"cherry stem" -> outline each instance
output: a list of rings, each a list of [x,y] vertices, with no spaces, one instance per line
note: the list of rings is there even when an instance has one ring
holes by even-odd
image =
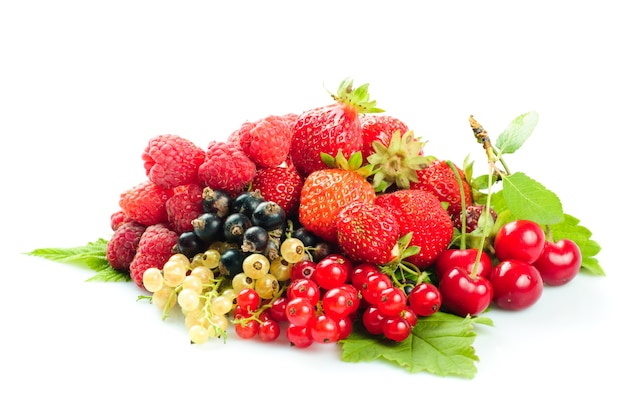
[[[446,163],[451,169],[455,175],[456,180],[459,186],[461,203],[461,220],[462,224],[461,229],[461,236],[460,249],[465,250],[466,246],[466,225],[467,223],[465,189],[460,175],[455,165],[449,160],[447,160]]]

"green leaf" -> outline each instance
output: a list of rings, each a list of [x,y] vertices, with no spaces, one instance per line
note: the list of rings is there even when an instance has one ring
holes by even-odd
[[[532,133],[538,121],[538,114],[533,111],[521,115],[514,119],[506,129],[498,137],[496,141],[496,146],[501,154],[513,153],[522,146]]]
[[[437,312],[433,316],[420,318],[409,337],[404,341],[396,343],[379,337],[373,336],[364,331],[358,323],[346,340],[341,341],[342,351],[342,360],[346,362],[368,362],[379,359],[386,360],[403,368],[411,373],[426,372],[441,376],[456,376],[468,378],[473,378],[477,371],[475,363],[479,360],[472,345],[475,339],[474,323],[479,323],[493,326],[491,320],[483,317],[465,318],[441,312]]]
[[[85,267],[97,273],[86,281],[124,282],[132,280],[128,273],[117,271],[110,266],[106,257],[107,240],[100,238],[94,242],[90,242],[85,245],[81,246],[66,248],[39,248],[25,254],[38,257],[61,263],[71,264],[76,266]]]
[[[538,182],[521,172],[516,172],[511,175],[503,177],[503,183],[502,190],[504,199],[507,207],[515,218],[531,220],[541,224],[556,224],[562,222],[564,217],[561,201],[556,194],[546,188]]]
[[[595,256],[600,252],[601,248],[597,242],[591,239],[592,235],[591,231],[587,228],[579,224],[580,220],[570,215],[565,214],[564,221],[557,224],[550,225],[550,233],[554,242],[563,239],[569,239],[575,242],[579,247],[583,256],[582,264],[582,268],[595,275],[600,275],[604,277],[605,273]]]

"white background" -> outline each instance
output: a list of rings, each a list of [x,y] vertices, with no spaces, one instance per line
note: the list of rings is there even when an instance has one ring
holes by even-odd
[[[623,41],[626,35],[618,2],[586,1],[461,2],[347,1],[300,2],[193,2],[189,1],[3,2],[0,8],[0,112],[2,204],[2,285],[0,363],[0,416],[15,418],[60,415],[64,417],[170,417],[177,415],[256,417],[293,417],[305,414],[329,416],[442,417],[512,417],[578,414],[583,417],[623,417],[623,324],[624,279],[618,270],[617,242],[623,222],[623,178],[618,147],[623,147],[626,88]],[[428,153],[460,163],[469,153],[483,170],[484,155],[468,127],[471,113],[495,138],[517,115],[535,109],[540,122],[526,145],[506,160],[513,171],[523,171],[558,194],[566,212],[578,217],[604,249],[598,256],[607,276],[580,275],[566,287],[547,289],[539,303],[522,313],[490,312],[495,328],[477,327],[478,375],[472,380],[410,374],[382,363],[352,364],[340,362],[338,348],[321,346],[301,351],[283,344],[266,345],[232,339],[199,346],[190,345],[180,318],[162,322],[155,308],[136,299],[139,293],[132,283],[85,283],[92,272],[23,255],[34,248],[77,246],[110,235],[109,218],[122,191],[145,179],[140,154],[150,137],[175,132],[204,147],[212,139],[224,139],[244,121],[324,105],[331,101],[324,87],[332,90],[348,75],[358,84],[369,83],[371,95],[384,110],[404,120],[428,142]]]

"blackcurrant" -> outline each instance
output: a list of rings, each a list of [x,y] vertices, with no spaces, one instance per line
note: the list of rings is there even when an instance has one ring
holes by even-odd
[[[257,189],[256,191],[252,191],[244,192],[235,197],[232,202],[231,207],[231,213],[241,213],[251,218],[254,211],[258,205],[264,201],[263,197]]]
[[[252,213],[251,219],[253,224],[259,226],[263,227],[268,230],[273,230],[282,226],[286,219],[286,215],[282,207],[273,201],[264,201],[259,204]]]
[[[196,219],[192,220],[192,225],[194,233],[204,241],[210,242],[222,239],[224,220],[217,213],[207,212],[198,216]]]
[[[244,258],[250,254],[248,253],[236,248],[228,249],[222,253],[219,262],[219,270],[221,274],[231,278],[240,273],[244,271],[242,266]]]
[[[255,226],[253,225],[244,232],[242,245],[241,247],[243,251],[251,252],[260,253],[264,252],[268,244],[269,240],[269,235],[268,231],[264,228],[260,226]]]
[[[311,232],[307,230],[303,227],[299,227],[292,232],[291,237],[300,239],[305,247],[316,247],[320,239]]]
[[[245,231],[253,225],[249,217],[242,213],[233,213],[228,216],[225,220],[223,226],[223,231],[225,240],[229,242],[236,243],[240,245],[243,241],[243,236]]]
[[[179,235],[178,240],[176,247],[176,251],[183,254],[191,260],[196,254],[203,253],[207,247],[205,242],[192,231],[187,231],[189,232],[184,232]]]
[[[209,187],[205,187],[203,190],[202,198],[202,207],[204,212],[209,213],[214,213],[223,218],[229,214],[232,204],[232,197],[227,192],[220,190],[215,190]]]

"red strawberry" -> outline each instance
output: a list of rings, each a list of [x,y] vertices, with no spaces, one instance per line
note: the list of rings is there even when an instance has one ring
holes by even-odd
[[[385,264],[393,260],[399,253],[398,243],[399,235],[399,225],[392,213],[382,206],[370,203],[355,201],[338,212],[336,219],[338,244],[348,257],[353,261],[377,264]]]
[[[335,223],[335,218],[338,212],[349,204],[355,201],[373,203],[376,197],[373,186],[360,174],[356,171],[339,168],[328,168],[323,170],[314,171],[306,178],[300,195],[299,218],[301,225],[320,238],[330,243],[337,243],[337,227]]]
[[[400,237],[412,232],[409,246],[419,246],[420,250],[416,255],[408,256],[405,260],[415,265],[422,270],[431,266],[439,254],[449,246],[453,235],[453,226],[450,217],[438,199],[431,193],[426,191],[409,189],[396,191],[379,195],[376,199],[375,203],[390,211],[398,220]]]
[[[370,155],[374,153],[373,142],[377,141],[381,143],[386,147],[388,146],[394,133],[399,130],[402,137],[409,129],[405,123],[397,118],[390,115],[372,114],[360,114],[363,145],[362,148],[363,159],[366,160]]]
[[[251,122],[247,121],[243,123],[238,133],[239,139],[242,149],[248,156],[253,161],[260,167],[274,167],[278,166],[286,160],[290,148],[292,132],[292,124],[289,116],[285,117],[272,115],[255,122]]]
[[[203,187],[207,186],[215,190],[223,190],[233,195],[242,192],[255,175],[256,171],[256,164],[242,151],[239,141],[232,139],[234,134],[232,134],[230,139],[224,142],[216,141],[210,142],[207,148],[206,157],[205,161],[200,166],[198,170],[198,177]]]
[[[297,170],[291,165],[259,169],[256,173],[251,184],[251,190],[259,190],[264,199],[275,202],[280,205],[288,216],[296,213],[304,180]]]
[[[302,174],[307,175],[316,170],[327,168],[320,156],[322,152],[335,157],[340,149],[346,157],[362,149],[361,125],[359,118],[359,113],[374,112],[383,112],[376,107],[376,101],[369,101],[368,83],[353,90],[352,80],[348,79],[342,82],[336,95],[331,96],[336,100],[332,104],[303,112],[296,120],[291,141],[290,156],[295,166]]]
[[[461,194],[458,182],[455,173],[445,160],[436,160],[431,163],[425,168],[417,171],[418,182],[411,182],[410,188],[428,191],[432,193],[442,202],[448,202],[448,213],[452,216],[458,216],[461,212]],[[466,207],[473,205],[473,201],[471,187],[467,182],[463,171],[455,166],[462,180]]]

